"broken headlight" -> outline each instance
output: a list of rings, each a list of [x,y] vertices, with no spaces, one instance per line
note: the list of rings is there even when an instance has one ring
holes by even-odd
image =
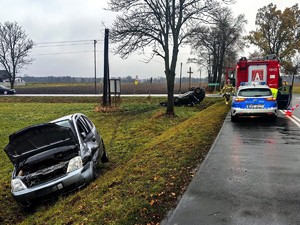
[[[16,192],[21,191],[27,188],[25,184],[20,180],[22,179],[16,178],[12,180],[11,183],[11,188],[12,192]]]
[[[74,171],[83,167],[82,160],[80,156],[75,156],[77,157],[72,158],[69,162],[67,170],[67,173]]]

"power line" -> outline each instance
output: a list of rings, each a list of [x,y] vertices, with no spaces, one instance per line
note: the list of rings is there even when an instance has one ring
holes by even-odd
[[[34,48],[42,48],[57,47],[72,46],[86,45],[90,45],[94,43],[82,43],[78,44],[78,43],[76,44],[64,44],[50,45],[43,45],[39,46],[41,45],[34,46]]]
[[[32,49],[42,48],[61,47],[75,46],[92,45],[92,44],[99,43],[103,42],[103,41],[93,39],[95,40],[81,40],[65,41],[61,41],[45,42],[35,43],[34,48]],[[90,50],[83,50],[81,51],[73,51],[63,52],[45,53],[36,53],[32,55],[34,55],[38,56],[57,55],[70,54],[87,53],[94,52]],[[96,52],[100,52],[102,51],[98,51]]]
[[[41,44],[56,44],[65,43],[69,43],[84,42],[91,42],[93,43],[95,39],[91,40],[81,40],[67,41],[58,41],[48,42],[44,42],[34,43],[38,45]],[[101,40],[95,40],[98,41],[103,41]]]
[[[95,51],[91,51],[91,50],[89,51],[80,51],[64,52],[48,53],[32,54],[36,56],[38,55],[39,56],[53,55],[57,55],[70,54],[86,53],[90,53]],[[99,52],[104,52],[102,51],[96,51]]]

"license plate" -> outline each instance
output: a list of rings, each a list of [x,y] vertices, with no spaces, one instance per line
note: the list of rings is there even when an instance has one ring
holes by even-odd
[[[247,105],[247,108],[250,109],[263,109],[264,107],[264,105],[262,104],[251,104]]]

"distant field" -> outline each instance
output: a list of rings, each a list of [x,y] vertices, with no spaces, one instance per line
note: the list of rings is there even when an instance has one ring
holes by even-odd
[[[15,88],[18,94],[95,94],[95,85],[91,83],[29,83],[24,86],[16,86]],[[161,84],[155,83],[151,85],[148,83],[140,83],[137,85],[129,83],[122,83],[121,86],[121,93],[124,94],[167,94],[167,89],[166,84]],[[103,93],[103,84],[96,84],[96,94]],[[181,92],[185,92],[188,91],[189,84],[185,83],[181,87]],[[179,93],[179,84],[175,84],[175,90],[174,88],[175,93]],[[200,83],[193,83],[190,87],[198,87]]]
[[[24,86],[18,86],[15,88],[18,94],[95,94],[95,85],[92,83],[29,83]],[[167,94],[167,89],[166,84],[162,84],[154,83],[151,85],[148,83],[140,83],[137,85],[130,83],[122,83],[121,86],[121,93],[124,94]],[[103,85],[99,83],[96,86],[96,94],[100,94],[103,93]],[[189,83],[183,83],[181,86],[181,93],[188,91],[189,87]],[[294,93],[300,94],[300,83],[295,83],[293,90]],[[179,84],[175,84],[174,93],[176,94],[180,93]],[[207,83],[202,83],[201,86],[202,88],[203,86],[208,94],[209,91],[207,87]],[[198,87],[201,85],[198,83],[192,83],[190,87]],[[215,90],[213,87],[211,91]]]

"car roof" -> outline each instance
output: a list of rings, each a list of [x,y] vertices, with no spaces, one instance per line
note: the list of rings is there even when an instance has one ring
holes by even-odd
[[[50,123],[54,123],[60,121],[66,120],[70,120],[70,121],[77,117],[82,116],[84,116],[84,114],[80,113],[76,113],[68,115],[67,115],[56,119],[52,121],[50,121]]]
[[[240,86],[238,89],[239,90],[245,89],[249,89],[254,88],[252,89],[257,88],[265,88],[270,89],[270,87],[268,85],[264,84],[258,84],[252,83],[254,84],[249,84]]]

